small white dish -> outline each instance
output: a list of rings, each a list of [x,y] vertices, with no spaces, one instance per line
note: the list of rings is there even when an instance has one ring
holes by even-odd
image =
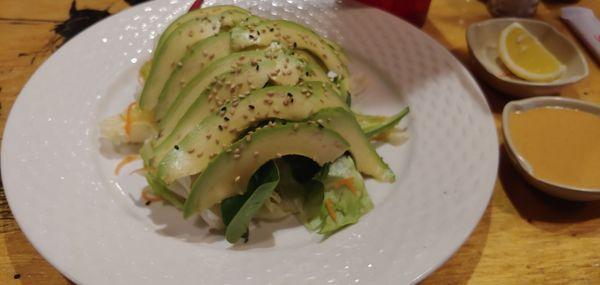
[[[600,106],[579,100],[560,97],[538,97],[509,102],[503,109],[502,120],[504,140],[504,146],[513,164],[529,183],[538,189],[550,195],[564,199],[574,201],[587,201],[600,200],[600,189],[594,189],[582,188],[568,185],[564,185],[536,177],[531,166],[520,154],[517,150],[513,142],[510,134],[509,115],[514,112],[520,111],[524,111],[535,108],[546,107],[560,107],[578,110],[594,114],[600,115]]]
[[[475,59],[477,71],[476,75],[498,90],[511,95],[522,98],[546,95],[557,94],[564,87],[587,77],[589,72],[587,63],[582,53],[573,42],[568,39],[552,26],[544,22],[536,20],[515,18],[499,18],[480,22],[470,25],[467,31],[467,41],[471,56]],[[553,54],[566,66],[566,70],[561,77],[551,82],[530,82],[516,77],[501,63],[498,53],[499,35],[505,27],[516,22],[520,23],[531,33]]]

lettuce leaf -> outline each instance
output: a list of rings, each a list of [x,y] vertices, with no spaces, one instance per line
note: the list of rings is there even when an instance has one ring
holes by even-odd
[[[321,177],[318,176],[307,185],[307,196],[302,213],[298,215],[308,229],[319,231],[319,233],[328,235],[348,225],[355,223],[365,214],[373,208],[373,204],[368,194],[365,189],[363,178],[358,171],[352,158],[348,156],[343,156],[326,168],[321,173]]]

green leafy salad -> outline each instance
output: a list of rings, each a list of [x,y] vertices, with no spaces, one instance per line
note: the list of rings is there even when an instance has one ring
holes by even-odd
[[[395,181],[395,175],[374,149],[372,140],[385,141],[408,111],[408,107],[392,117],[359,114],[351,109],[351,84],[347,58],[339,45],[294,22],[261,18],[244,9],[233,6],[214,6],[190,11],[170,24],[160,37],[152,59],[143,66],[140,73],[144,85],[140,97],[122,113],[102,122],[102,135],[116,145],[139,145],[139,155],[144,163],[143,172],[150,186],[144,196],[162,200],[180,210],[184,219],[198,215],[212,228],[220,229],[231,244],[250,237],[249,224],[258,220],[279,220],[294,214],[310,230],[327,235],[356,222],[374,207],[365,188],[364,176],[388,183]]]

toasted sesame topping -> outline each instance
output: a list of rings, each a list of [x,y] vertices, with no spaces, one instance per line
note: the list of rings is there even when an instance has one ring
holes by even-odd
[[[236,176],[234,180],[234,182],[239,182],[241,178],[240,176]]]
[[[253,105],[248,105],[248,106],[250,110],[254,110],[255,108],[255,106]]]
[[[282,156],[282,154],[280,153],[276,153],[276,156],[279,158],[283,157]]]
[[[203,152],[201,152],[196,155],[197,158],[201,158],[203,156]]]
[[[254,157],[256,157],[260,154],[258,153],[260,152],[256,151],[253,153]]]
[[[175,150],[179,150],[179,146],[177,145],[175,145],[174,148]]]
[[[221,132],[223,130],[223,126],[222,125],[218,125],[218,128]]]
[[[293,128],[294,130],[298,130],[299,128],[299,124],[298,123],[294,123]]]
[[[182,65],[183,67],[183,64],[180,60],[178,63],[177,61],[177,66],[181,67]]]
[[[195,149],[192,149],[187,152],[190,154],[191,154],[195,152]]]
[[[234,154],[234,159],[239,159],[240,158],[240,154]]]

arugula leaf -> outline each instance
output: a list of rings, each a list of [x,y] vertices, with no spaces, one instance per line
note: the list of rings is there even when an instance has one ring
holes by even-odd
[[[251,178],[248,185],[246,193],[226,199],[221,203],[221,210],[223,221],[227,227],[226,230],[226,239],[231,243],[235,243],[247,233],[249,224],[251,220],[264,203],[271,195],[279,183],[280,177],[277,165],[272,160],[259,169]]]

